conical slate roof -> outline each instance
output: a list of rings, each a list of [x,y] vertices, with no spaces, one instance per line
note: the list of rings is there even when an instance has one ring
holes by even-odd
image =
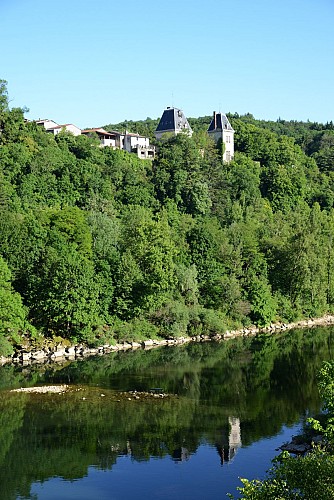
[[[217,131],[226,130],[234,131],[227,117],[224,113],[219,113],[213,112],[213,117],[209,126],[208,131],[209,132]]]
[[[164,111],[155,132],[159,135],[170,132],[176,134],[182,131],[186,130],[191,136],[192,130],[182,110],[172,107],[168,107]]]

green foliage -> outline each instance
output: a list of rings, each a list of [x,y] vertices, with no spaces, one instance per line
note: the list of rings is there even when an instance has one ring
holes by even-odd
[[[334,361],[328,361],[323,363],[323,365],[319,373],[319,383],[318,381],[320,395],[323,401],[323,408],[325,412],[325,423],[323,424],[318,420],[313,418],[307,419],[312,428],[323,434],[327,441],[327,445],[333,452],[334,448]]]
[[[184,336],[187,336],[190,319],[190,309],[180,300],[178,301],[170,301],[163,305],[160,309],[156,310],[153,316],[154,323],[158,326],[162,336],[168,338],[176,338]]]
[[[248,289],[248,299],[252,305],[251,312],[251,316],[254,322],[260,326],[265,326],[274,321],[276,317],[277,304],[275,299],[271,293],[270,286],[264,278],[260,279],[255,275],[251,276],[251,277]]]
[[[10,292],[6,289],[2,302],[7,324],[12,324],[12,332],[24,331],[26,318],[46,334],[99,342],[99,332],[106,332],[116,317],[123,323],[141,318],[154,326],[160,313],[163,335],[181,335],[194,331],[222,331],[224,322],[230,325],[267,324],[275,320],[286,320],[323,314],[334,309],[334,258],[332,240],[334,217],[333,125],[283,121],[269,122],[257,120],[250,114],[229,116],[235,131],[236,152],[232,162],[222,162],[222,145],[216,146],[206,132],[211,117],[192,118],[193,138],[181,133],[157,143],[157,156],[153,162],[140,159],[124,151],[102,148],[96,138],[76,136],[64,131],[54,137],[35,123],[24,121],[22,108],[10,109],[6,81],[0,80],[0,252],[12,273]],[[140,122],[127,121],[108,127],[152,136],[158,120],[148,119]],[[6,337],[3,344],[14,340]]]
[[[0,355],[6,356],[13,353],[12,343],[14,342],[20,344],[22,337],[26,334],[34,334],[34,328],[27,322],[27,310],[23,305],[20,295],[13,290],[11,283],[11,273],[4,259],[0,255]]]
[[[320,499],[328,500],[332,500],[334,496],[334,457],[327,454],[320,450],[316,450],[303,457],[299,457],[295,458],[282,454],[270,472],[268,479],[263,481],[255,480],[250,481],[243,479],[243,487],[238,488],[242,495],[241,498],[252,500],[270,500],[274,499],[295,500],[301,499],[316,500]]]
[[[135,318],[127,322],[119,320],[118,318],[114,318],[114,320],[112,323],[113,336],[115,341],[119,342],[133,342],[131,341],[139,342],[149,338],[150,339],[156,339],[159,333],[159,329],[149,321],[143,318]]]
[[[211,309],[207,309],[203,308],[199,313],[199,317],[201,321],[202,327],[202,334],[213,336],[217,334],[222,334],[226,331],[227,327],[227,323],[226,319],[222,313]]]
[[[325,448],[316,447],[305,456],[293,457],[287,452],[283,452],[273,461],[274,465],[270,470],[267,478],[263,481],[242,479],[243,487],[238,488],[242,494],[242,498],[252,500],[273,499],[299,499],[306,498],[310,500],[326,499],[331,500],[334,496],[334,458],[333,454],[334,434],[334,361],[324,362],[319,374],[319,388],[320,394],[324,401],[324,408],[328,413],[326,417],[326,427],[322,426],[318,420],[312,418],[307,420],[317,432],[322,432],[328,443]]]
[[[200,152],[193,139],[184,134],[178,134],[177,136],[169,138],[159,145],[159,157],[154,161],[153,168],[153,180],[156,191],[156,195],[160,202],[164,204],[169,200],[174,200],[180,211],[192,214],[203,214],[208,213],[212,203],[207,182],[200,167],[201,163],[201,157]]]
[[[334,361],[329,361],[324,363],[319,373],[319,389],[321,397],[324,402],[324,409],[328,411],[332,415],[334,416]]]

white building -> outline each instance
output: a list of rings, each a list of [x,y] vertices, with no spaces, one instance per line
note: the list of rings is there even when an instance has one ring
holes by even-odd
[[[43,126],[45,130],[51,129],[58,126],[58,124],[52,120],[46,119],[38,119],[40,120],[35,120],[35,123],[40,126]]]
[[[47,130],[48,133],[53,133],[54,135],[58,135],[62,130],[65,131],[72,133],[75,136],[81,135],[81,129],[76,126],[72,124],[65,124],[63,125],[58,125],[53,127],[49,127]]]
[[[101,147],[107,147],[105,146],[111,147],[114,149],[119,148],[119,144],[117,134],[116,132],[109,132],[102,128],[95,128],[91,129],[82,130],[82,135],[92,136],[97,135],[100,142]]]
[[[92,129],[83,130],[82,134],[90,136],[96,134],[99,138],[101,147],[111,147],[114,149],[124,150],[130,153],[135,153],[140,159],[154,159],[155,155],[155,150],[154,146],[151,146],[149,142],[149,138],[136,134],[127,132],[123,133],[112,131],[109,132],[102,128],[96,128]]]
[[[124,134],[120,134],[120,144],[124,144],[122,148],[128,152],[137,154],[138,158],[147,159],[154,159],[155,155],[155,147],[150,144],[149,138],[137,134],[126,132]]]
[[[53,121],[54,120],[44,119],[38,119],[40,120],[35,120],[35,123],[40,126],[43,126],[45,130],[49,133],[53,133],[53,135],[57,135],[59,133],[63,130],[67,131],[71,133],[76,136],[81,135],[81,129],[76,126],[72,124],[66,124],[60,125]]]
[[[225,114],[213,112],[213,118],[209,126],[208,131],[209,136],[212,137],[216,144],[221,140],[224,145],[224,149],[223,160],[227,162],[231,161],[234,156],[234,130]]]

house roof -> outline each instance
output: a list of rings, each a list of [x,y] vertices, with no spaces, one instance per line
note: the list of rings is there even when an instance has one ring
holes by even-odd
[[[175,108],[168,107],[164,111],[155,132],[169,132],[167,131],[179,132],[184,129],[188,130],[192,133],[192,130],[182,110]]]
[[[140,134],[128,132],[127,131],[123,134],[120,135],[135,137],[142,138],[146,138],[146,137]]]
[[[51,128],[54,129],[60,129],[64,128],[68,126],[72,126],[80,130],[79,127],[76,126],[76,125],[69,123],[67,124],[58,125]]]
[[[212,132],[217,130],[219,131],[224,130],[222,129],[227,130],[234,131],[228,119],[224,113],[219,113],[213,112],[213,117],[209,126],[208,131],[208,132]]]
[[[92,128],[94,129],[90,129],[82,130],[83,135],[84,134],[97,133],[98,135],[102,135],[112,137],[114,137],[116,133],[111,133],[102,128]]]
[[[41,123],[48,122],[57,123],[53,121],[55,120],[47,119],[39,119],[37,120],[33,120],[34,122],[38,124]]]
[[[40,125],[44,126],[44,128],[48,130],[49,129],[53,128],[58,125],[54,120],[46,119],[40,119],[36,120],[32,120],[38,125]]]

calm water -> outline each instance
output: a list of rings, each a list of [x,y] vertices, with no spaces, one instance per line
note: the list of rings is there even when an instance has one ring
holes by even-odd
[[[316,385],[316,375],[322,361],[333,358],[334,346],[334,328],[292,331],[273,337],[262,337],[218,343],[192,344],[179,347],[111,354],[104,357],[74,362],[63,366],[49,365],[20,368],[9,366],[0,369],[0,500],[19,499],[160,499],[181,498],[185,499],[226,498],[227,491],[237,495],[236,487],[241,485],[239,477],[263,477],[278,447],[297,433],[304,419],[318,410],[320,405]],[[62,395],[10,393],[9,389],[20,387],[66,383],[71,385],[72,391]],[[148,391],[153,388],[161,388],[167,398],[137,396],[138,400],[129,391]]]

